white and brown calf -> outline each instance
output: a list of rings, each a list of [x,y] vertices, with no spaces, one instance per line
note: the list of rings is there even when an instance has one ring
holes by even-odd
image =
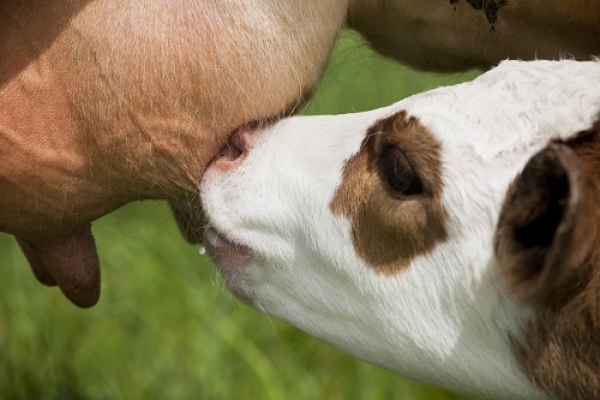
[[[208,169],[201,185],[202,203],[212,223],[206,233],[207,247],[232,292],[259,310],[292,323],[320,339],[362,359],[418,380],[482,399],[600,399],[600,199],[600,125],[594,125],[600,110],[600,62],[550,61],[508,61],[471,82],[421,93],[385,108],[357,114],[289,118],[259,132],[238,131]]]

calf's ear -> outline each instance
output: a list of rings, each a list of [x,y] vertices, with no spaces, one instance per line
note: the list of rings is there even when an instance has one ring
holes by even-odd
[[[509,289],[521,302],[534,307],[547,307],[567,299],[561,298],[567,296],[583,284],[583,268],[591,253],[596,222],[587,209],[585,175],[578,155],[564,143],[552,143],[529,160],[524,169],[509,188],[500,215],[494,243],[502,277]]]

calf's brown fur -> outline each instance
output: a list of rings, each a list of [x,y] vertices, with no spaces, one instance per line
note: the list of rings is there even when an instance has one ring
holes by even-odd
[[[443,188],[441,176],[441,146],[432,134],[414,117],[407,116],[406,112],[402,111],[378,122],[371,127],[358,153],[345,164],[343,183],[338,189],[330,207],[335,214],[344,215],[352,222],[352,234],[354,245],[361,258],[377,272],[386,275],[393,275],[407,268],[413,258],[428,252],[447,237],[445,226],[446,213],[441,203]],[[414,171],[419,171],[419,179],[424,189],[422,194],[398,198],[391,188],[385,186],[386,179],[379,170],[377,160],[380,153],[391,147],[402,153]]]
[[[585,400],[600,398],[600,263],[600,122],[594,128],[569,141],[552,143],[529,162],[508,195],[500,218],[496,240],[496,249],[505,282],[523,303],[534,310],[536,317],[526,328],[522,336],[514,338],[514,351],[525,373],[540,387],[560,399]]]

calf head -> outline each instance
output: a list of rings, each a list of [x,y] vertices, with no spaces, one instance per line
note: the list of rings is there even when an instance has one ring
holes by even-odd
[[[293,323],[316,337],[364,360],[425,382],[480,398],[531,399],[553,397],[586,399],[597,395],[597,343],[595,337],[595,259],[598,152],[597,126],[591,129],[600,109],[600,93],[593,89],[600,80],[599,62],[515,62],[506,62],[473,81],[416,95],[386,108],[360,113],[335,116],[297,117],[284,120],[257,134],[238,132],[206,172],[201,188],[203,206],[212,222],[206,233],[207,247],[233,293],[259,310]]]

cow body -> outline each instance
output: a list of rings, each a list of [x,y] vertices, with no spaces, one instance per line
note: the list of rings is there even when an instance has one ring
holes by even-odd
[[[484,1],[458,0],[448,2],[433,0],[367,0],[352,2],[347,22],[367,37],[378,51],[420,69],[442,71],[457,71],[476,67],[486,69],[507,58],[528,60],[533,59],[556,59],[561,56],[587,60],[593,55],[599,55],[600,13],[600,4],[593,0],[576,1],[568,0],[488,0]]]

